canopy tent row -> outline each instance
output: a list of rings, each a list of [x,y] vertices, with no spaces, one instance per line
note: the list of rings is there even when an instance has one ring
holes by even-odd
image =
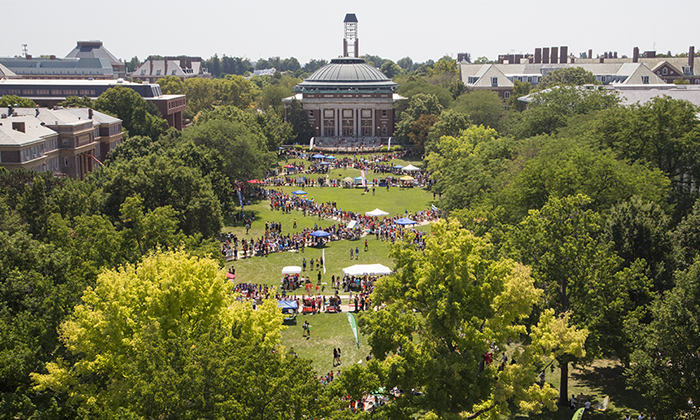
[[[419,170],[421,169],[411,164],[408,165],[402,168],[403,171],[413,172],[417,171],[421,171]]]
[[[359,264],[348,267],[342,269],[343,273],[348,276],[375,275],[387,275],[392,274],[392,270],[389,268],[381,264]]]
[[[327,237],[331,236],[331,234],[325,231],[319,230],[317,231],[315,231],[310,234],[312,236],[321,238],[323,237]]]

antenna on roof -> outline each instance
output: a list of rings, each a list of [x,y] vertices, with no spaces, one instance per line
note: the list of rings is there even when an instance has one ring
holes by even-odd
[[[27,56],[28,50],[27,48],[28,44],[21,44],[22,46],[23,57],[26,58]]]

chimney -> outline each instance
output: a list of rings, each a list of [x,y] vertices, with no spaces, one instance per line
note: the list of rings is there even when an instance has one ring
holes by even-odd
[[[689,48],[688,61],[688,65],[690,68],[690,75],[694,74],[694,63],[695,51],[694,46],[690,46]]]
[[[30,54],[26,54],[26,58],[27,60],[31,60],[32,59],[32,55]]]
[[[164,75],[167,76],[168,74],[168,56],[164,57]]]
[[[588,54],[587,58],[590,59],[592,58],[592,49],[590,49],[588,50]]]
[[[54,55],[50,55],[50,60],[56,60],[56,56]]]
[[[35,117],[39,117],[38,116],[40,112],[39,108],[36,108],[35,111]]]
[[[560,49],[560,58],[559,62],[563,64],[565,64],[567,63],[568,51],[568,47],[566,46],[561,46]]]
[[[535,50],[534,63],[536,64],[540,64],[542,61],[542,52],[541,48],[536,48]]]
[[[632,62],[635,63],[637,63],[639,58],[639,49],[638,47],[634,47],[633,52]]]
[[[613,58],[617,59],[618,58],[618,54],[616,50],[613,54]]]
[[[88,110],[88,117],[90,120],[93,119],[93,109],[91,108],[89,109]]]
[[[543,47],[542,52],[542,63],[545,64],[549,64],[549,59],[550,51],[549,47]]]
[[[151,56],[149,57],[150,67],[150,75],[154,74],[153,73],[153,68],[154,64],[153,60],[153,56]]]
[[[21,122],[13,121],[12,124],[12,129],[20,132],[25,133],[25,122]]]
[[[557,64],[558,62],[558,56],[559,50],[558,52],[558,47],[551,47],[551,57],[550,62],[553,64]]]

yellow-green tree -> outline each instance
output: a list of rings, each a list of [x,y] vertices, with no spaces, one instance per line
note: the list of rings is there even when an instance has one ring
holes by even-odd
[[[534,305],[540,303],[543,293],[534,284],[529,268],[509,259],[493,259],[489,240],[476,237],[453,220],[449,222],[442,221],[432,225],[433,233],[426,241],[425,250],[419,250],[409,242],[398,245],[391,251],[396,264],[396,274],[379,280],[371,297],[378,310],[365,312],[359,321],[376,357],[365,369],[355,368],[344,372],[341,381],[353,395],[368,391],[379,383],[389,391],[395,386],[407,392],[382,409],[389,418],[404,418],[420,410],[432,411],[441,418],[460,415],[466,418],[474,418],[484,414],[491,418],[509,415],[512,411],[538,412],[545,408],[555,410],[556,391],[549,384],[542,387],[534,384],[539,371],[563,354],[583,355],[587,331],[568,326],[568,314],[555,315],[553,311],[544,311],[536,325],[527,325]],[[501,357],[505,351],[510,360],[501,368]],[[352,380],[356,373],[367,378],[360,383]],[[411,388],[421,391],[421,397],[411,392]]]
[[[251,399],[246,393],[254,390],[249,377],[257,372],[239,372],[235,366],[253,366],[246,359],[259,357],[270,366],[287,369],[300,375],[296,382],[308,387],[311,375],[308,369],[284,360],[285,355],[274,351],[281,338],[282,318],[274,300],[266,301],[253,310],[251,305],[237,300],[216,260],[192,257],[181,251],[154,252],[140,263],[102,272],[95,287],[87,289],[72,316],[60,326],[61,338],[68,351],[67,358],[45,364],[48,374],[32,374],[37,391],[65,392],[86,418],[108,417],[104,413],[119,413],[137,418],[199,418],[203,416],[260,416],[247,401]],[[284,375],[279,371],[258,373],[272,377],[269,381]],[[235,386],[237,381],[247,385],[250,391]],[[264,412],[269,408],[257,407]]]

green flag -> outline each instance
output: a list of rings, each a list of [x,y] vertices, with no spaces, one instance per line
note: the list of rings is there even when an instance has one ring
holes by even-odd
[[[581,420],[583,417],[585,410],[586,409],[582,407],[577,410],[572,418],[572,420]]]
[[[349,322],[355,338],[358,349],[360,348],[359,342],[358,331],[356,321],[352,313],[348,312],[347,314]]]

